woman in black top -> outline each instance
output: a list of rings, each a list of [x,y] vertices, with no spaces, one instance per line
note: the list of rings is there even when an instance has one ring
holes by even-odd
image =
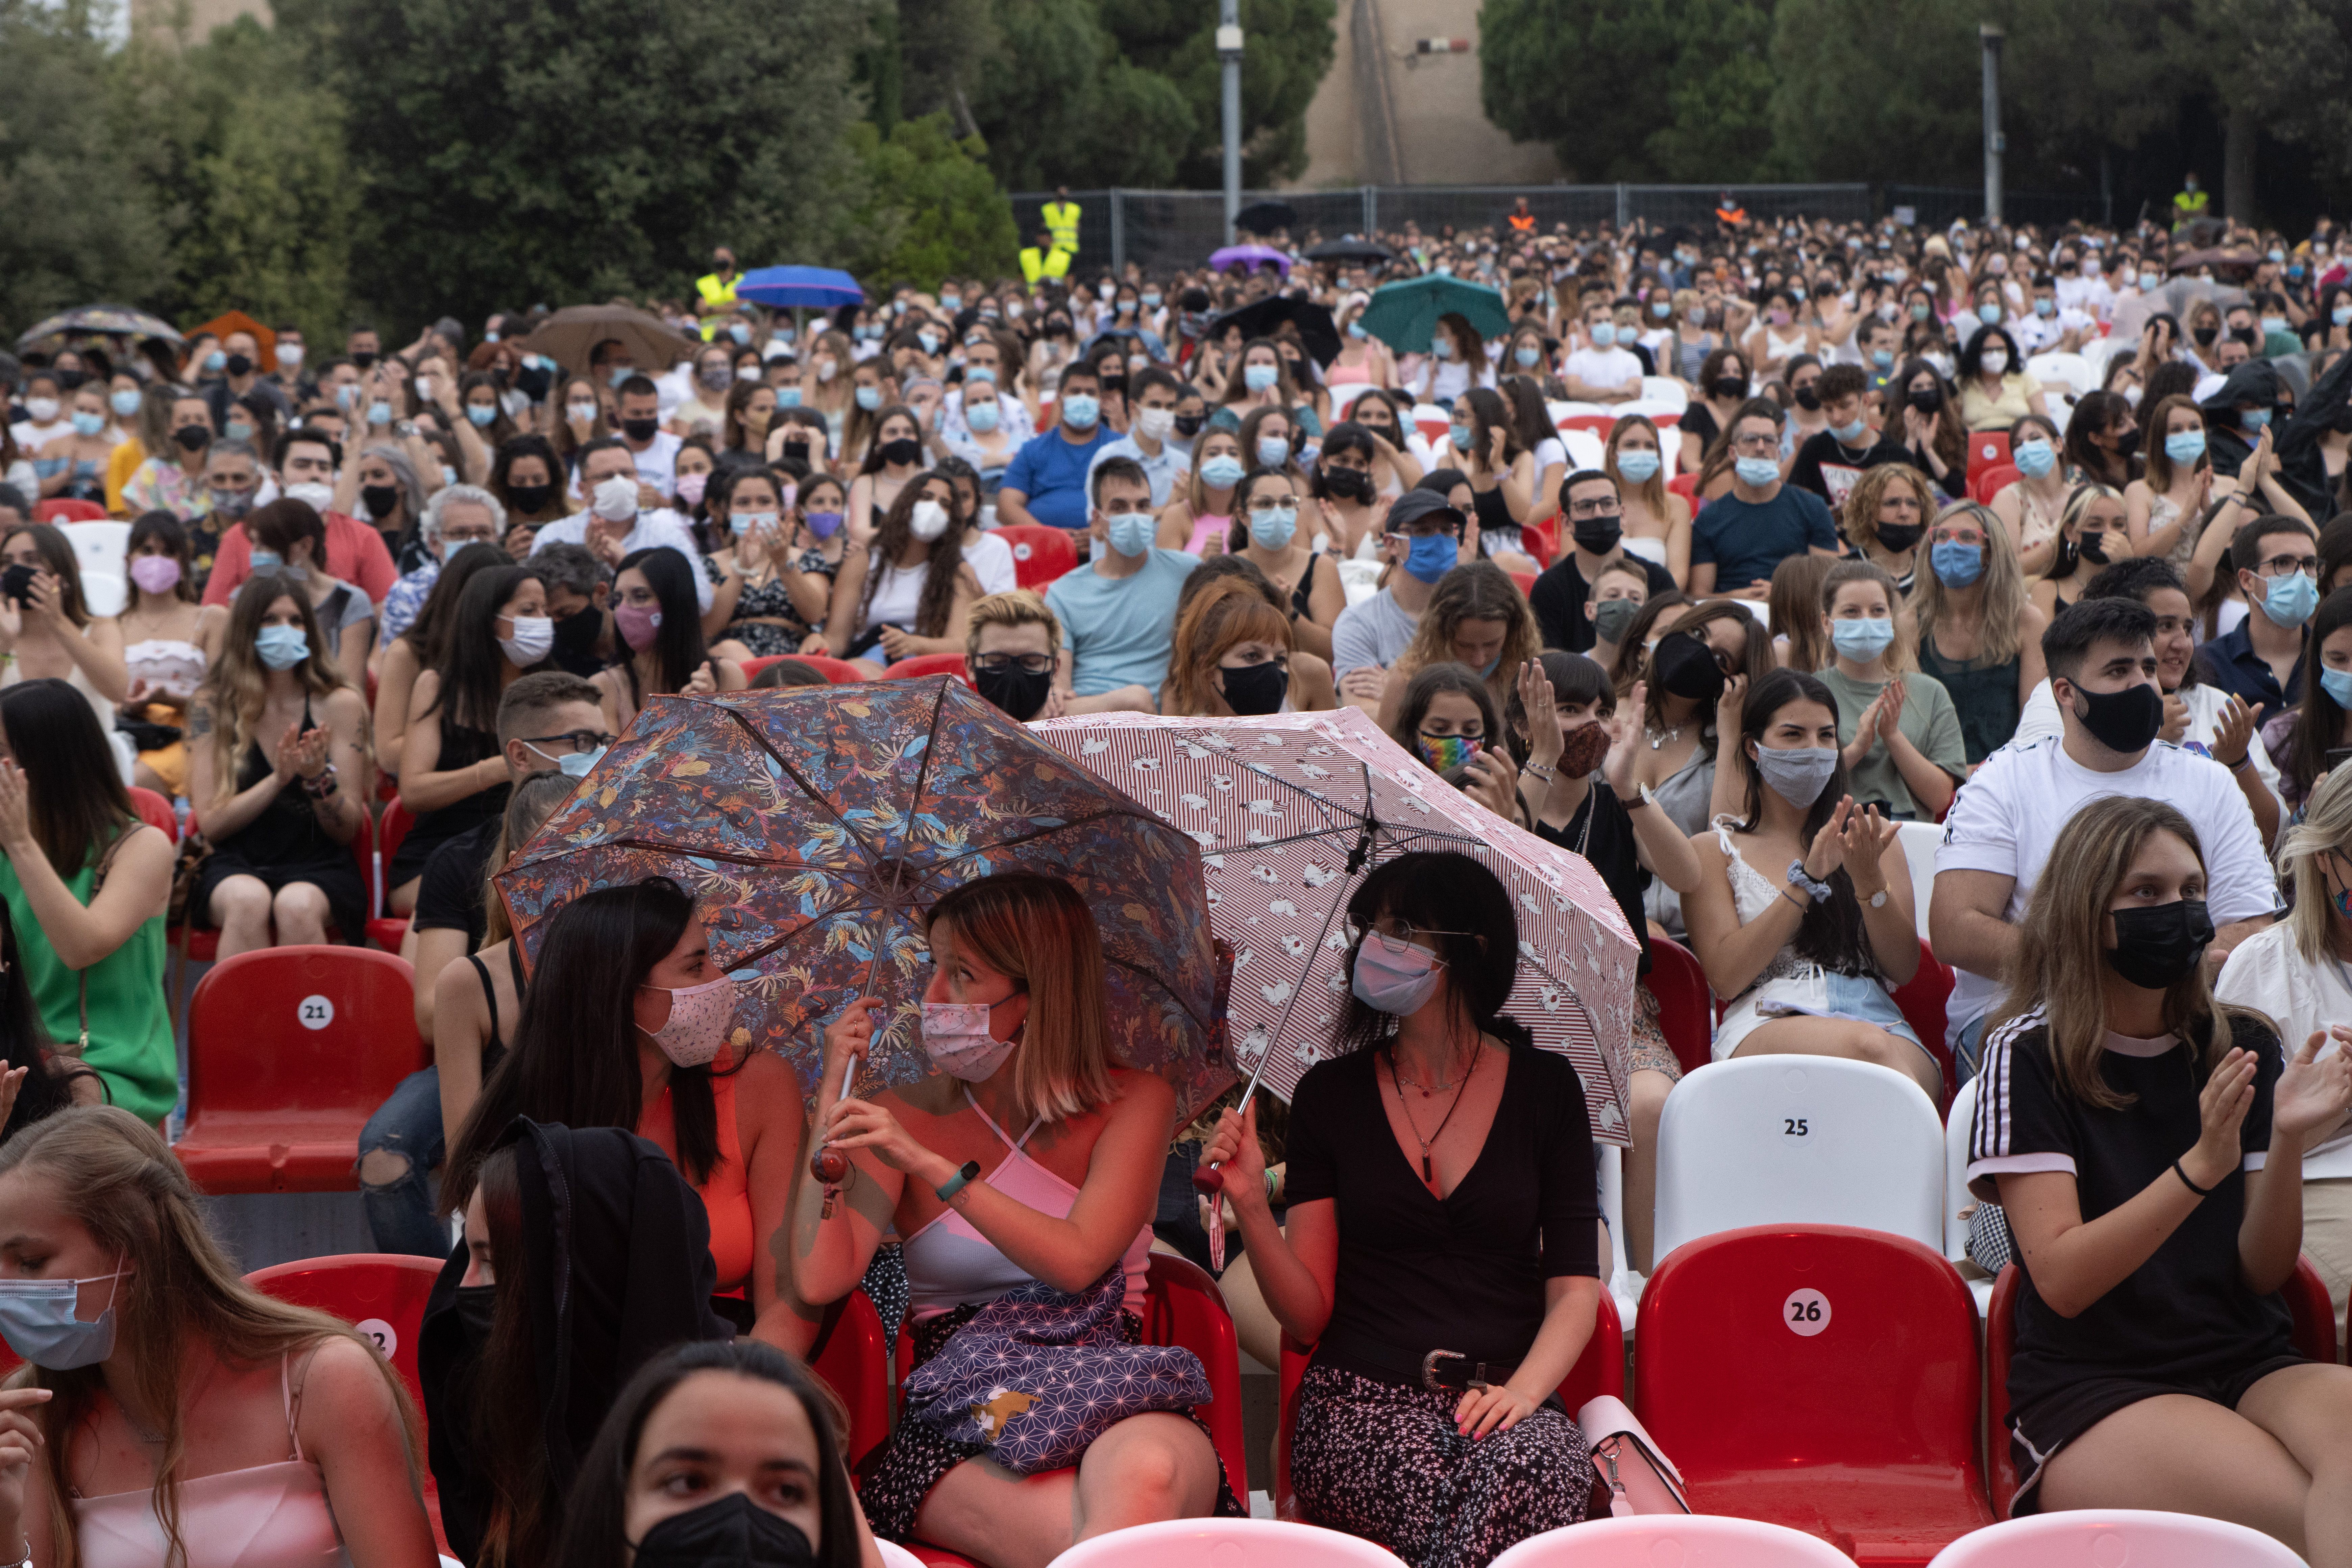
[[[1374,869],[1349,898],[1351,993],[1334,1033],[1334,1058],[1309,1069],[1292,1101],[1286,1182],[1287,1237],[1269,1212],[1254,1121],[1226,1112],[1203,1159],[1226,1165],[1226,1186],[1269,1308],[1292,1339],[1318,1346],[1298,1394],[1289,1472],[1307,1519],[1378,1542],[1420,1568],[1475,1568],[1520,1539],[1581,1521],[1592,1480],[1586,1443],[1554,1395],[1592,1335],[1600,1290],[1593,1152],[1580,1080],[1565,1058],[1535,1050],[1524,1027],[1500,1015],[1515,981],[1518,931],[1506,889],[1479,861],[1456,853],[1408,853]],[[1458,1352],[1425,1382],[1425,1355]]]
[[[1514,752],[1522,756],[1521,795],[1537,836],[1584,858],[1608,886],[1640,951],[1639,973],[1649,974],[1652,961],[1643,900],[1654,874],[1679,895],[1696,890],[1702,872],[1688,837],[1633,779],[1646,689],[1638,680],[1622,710],[1605,670],[1583,655],[1549,651],[1524,667],[1507,710]],[[1665,1099],[1683,1071],[1657,1022],[1654,995],[1644,986],[1633,1022],[1628,1111],[1632,1142],[1625,1159],[1624,1225],[1629,1265],[1639,1273],[1650,1271],[1657,1131]]]
[[[2276,1293],[2294,1271],[2301,1237],[2304,1152],[2338,1122],[2352,1094],[2352,1059],[2314,1060],[2326,1037],[2314,1032],[2287,1060],[2268,1019],[2213,1001],[2200,960],[2213,935],[2196,831],[2173,807],[2144,798],[2107,797],[2082,808],[2061,834],[2026,914],[2011,989],[1988,1031],[1969,1173],[1973,1192],[2003,1205],[2023,1272],[2009,1387],[2022,1485],[2014,1509],[2154,1508],[2231,1519],[2271,1534],[2318,1566],[2352,1564],[2352,1370],[2306,1363],[2291,1347],[2289,1313]]]

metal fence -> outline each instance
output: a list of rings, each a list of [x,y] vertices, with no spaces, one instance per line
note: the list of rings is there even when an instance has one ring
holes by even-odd
[[[1759,220],[1796,216],[1863,222],[1908,205],[1922,224],[1941,227],[1961,216],[1975,221],[1982,213],[1982,192],[1978,189],[1850,184],[1720,185],[1622,184],[1592,185],[1465,186],[1361,186],[1330,190],[1247,192],[1242,205],[1276,200],[1292,206],[1300,217],[1292,238],[1397,231],[1410,222],[1426,235],[1498,228],[1522,195],[1545,231],[1562,222],[1574,228],[1644,219],[1655,226],[1707,224],[1726,189]],[[1223,242],[1223,195],[1216,191],[1160,191],[1114,188],[1071,192],[1069,199],[1080,205],[1078,268],[1119,268],[1131,261],[1154,269],[1196,265]],[[2008,220],[2048,225],[2103,221],[2099,196],[2011,193],[2003,198]],[[1043,228],[1042,208],[1053,193],[1013,194],[1011,205],[1024,245]]]

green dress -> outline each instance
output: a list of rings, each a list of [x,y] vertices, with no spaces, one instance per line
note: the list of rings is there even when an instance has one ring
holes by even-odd
[[[38,1014],[53,1042],[69,1050],[80,1037],[80,979],[87,977],[89,1045],[82,1059],[100,1075],[110,1103],[127,1109],[146,1121],[160,1121],[173,1109],[178,1098],[176,1044],[164,984],[166,943],[162,912],[142,923],[117,950],[84,973],[67,967],[47,942],[12,862],[0,854],[0,900],[5,900],[16,935],[20,958]],[[96,856],[66,883],[77,900],[88,905],[96,876]]]

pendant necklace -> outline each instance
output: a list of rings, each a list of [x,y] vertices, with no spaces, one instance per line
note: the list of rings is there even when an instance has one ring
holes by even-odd
[[[1482,1050],[1475,1053],[1464,1078],[1452,1086],[1441,1084],[1435,1088],[1453,1087],[1455,1090],[1453,1100],[1436,1128],[1428,1138],[1423,1138],[1402,1091],[1403,1081],[1397,1070],[1393,1047],[1387,1054],[1391,1077],[1401,1109],[1420,1148],[1422,1179],[1424,1184],[1433,1187],[1434,1182],[1431,1149],[1443,1133],[1464,1096],[1468,1082],[1475,1075]],[[1432,1093],[1432,1088],[1415,1084],[1425,1099]]]

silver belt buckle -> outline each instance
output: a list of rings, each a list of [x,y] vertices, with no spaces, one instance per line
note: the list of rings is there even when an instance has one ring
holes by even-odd
[[[1426,1353],[1422,1361],[1422,1380],[1423,1387],[1429,1392],[1439,1394],[1455,1392],[1439,1382],[1436,1368],[1441,1360],[1456,1360],[1468,1362],[1469,1358],[1463,1353],[1437,1348]],[[1490,1385],[1479,1375],[1484,1370],[1483,1363],[1472,1365],[1472,1375],[1467,1381],[1468,1389],[1481,1392]]]

